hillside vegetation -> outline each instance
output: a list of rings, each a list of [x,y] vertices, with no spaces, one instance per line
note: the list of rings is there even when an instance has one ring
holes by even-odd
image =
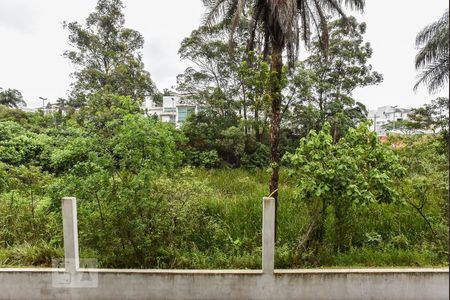
[[[176,145],[181,135],[170,127],[142,117],[125,116],[127,123],[114,122],[109,127],[110,132],[87,131],[69,123],[54,126],[54,118],[4,109],[0,123],[0,266],[50,266],[52,258],[62,257],[62,226],[60,202],[62,196],[77,196],[78,202],[79,234],[81,257],[97,258],[101,267],[136,268],[260,268],[261,252],[262,197],[268,194],[267,183],[271,174],[264,168],[195,168],[182,164],[183,154]],[[321,216],[323,223],[321,235],[306,246],[302,244],[312,220],[312,191],[329,184],[334,187],[343,184],[339,177],[327,177],[317,168],[297,168],[294,157],[285,162],[280,179],[276,263],[278,268],[321,267],[438,266],[447,264],[448,229],[447,224],[448,161],[442,136],[396,137],[383,145],[376,141],[369,146],[389,158],[390,168],[400,173],[387,178],[385,172],[372,177],[370,169],[358,164],[358,169],[346,171],[347,176],[357,176],[353,171],[366,172],[368,176],[355,181],[355,194],[348,193],[344,219],[338,224],[336,210],[341,191],[329,190],[317,195],[330,201]],[[314,158],[306,160],[308,148],[314,145],[320,147],[327,160],[347,166],[336,153],[342,153],[348,142],[327,150],[321,144],[327,136],[324,131],[318,135],[310,134],[293,155],[304,159],[301,166],[314,165]],[[376,194],[388,188],[390,193],[384,198]],[[364,128],[352,133],[371,136]],[[305,182],[316,183],[305,191]],[[399,144],[398,139],[402,141],[400,148],[391,147]],[[373,199],[363,193],[375,194]],[[367,161],[381,158],[369,157]]]

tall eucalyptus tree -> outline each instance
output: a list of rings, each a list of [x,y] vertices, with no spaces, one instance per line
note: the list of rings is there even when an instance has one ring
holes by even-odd
[[[72,89],[69,101],[74,106],[85,106],[88,97],[94,94],[114,94],[122,96],[128,96],[136,102],[141,103],[147,96],[151,96],[155,91],[155,87],[148,72],[144,68],[141,51],[144,44],[144,38],[138,31],[125,27],[125,19],[122,0],[98,0],[94,11],[87,17],[85,27],[76,22],[64,23],[64,27],[69,30],[69,43],[72,49],[65,52],[64,56],[70,60],[76,68],[72,76],[75,80],[72,84]]]

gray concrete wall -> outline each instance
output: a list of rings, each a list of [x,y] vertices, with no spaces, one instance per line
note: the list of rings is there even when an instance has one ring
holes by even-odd
[[[65,269],[0,269],[0,299],[176,299],[357,299],[448,299],[449,279],[449,269],[348,269],[316,270],[274,270],[274,253],[275,249],[274,226],[274,198],[263,198],[263,241],[262,270],[135,270],[79,269],[76,199],[71,197],[62,199],[65,257],[64,261]],[[83,267],[90,264],[83,262]]]
[[[140,270],[96,270],[80,269],[77,273],[81,275],[98,276],[98,283],[96,287],[86,288],[80,287],[76,288],[56,287],[52,273],[57,269],[0,269],[0,299],[193,299],[353,299],[448,299],[449,278],[447,269],[410,269],[326,270],[275,270],[274,274],[263,274],[261,270],[249,271],[214,271]]]

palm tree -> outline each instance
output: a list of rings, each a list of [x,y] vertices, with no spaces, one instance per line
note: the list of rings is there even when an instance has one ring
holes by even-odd
[[[206,26],[222,22],[229,25],[231,32],[231,37],[240,20],[248,9],[252,17],[249,28],[250,35],[249,44],[249,50],[252,50],[256,32],[263,32],[265,40],[271,51],[271,70],[273,77],[271,81],[269,94],[271,101],[270,137],[271,145],[271,161],[272,173],[270,181],[270,193],[276,200],[278,196],[278,189],[280,156],[279,151],[282,93],[283,52],[286,50],[289,66],[296,60],[299,47],[299,41],[301,37],[307,45],[313,28],[320,33],[320,40],[325,56],[328,43],[327,14],[345,16],[342,6],[342,2],[351,8],[362,11],[366,0],[242,0],[202,0],[207,9],[204,21]]]
[[[26,106],[26,102],[24,100],[22,95],[18,90],[14,89],[8,89],[4,90],[0,88],[0,105],[4,105],[11,108],[17,108],[20,106]]]
[[[68,100],[67,100],[63,98],[58,98],[56,101],[56,103],[58,107],[58,109],[60,112],[65,111],[68,105]]]
[[[449,78],[449,12],[447,9],[443,16],[437,21],[427,26],[419,32],[416,38],[416,46],[420,49],[415,59],[415,65],[416,69],[421,71],[418,77],[419,78],[414,87],[415,91],[422,84],[426,85],[430,93],[435,93],[445,86],[448,82]]]

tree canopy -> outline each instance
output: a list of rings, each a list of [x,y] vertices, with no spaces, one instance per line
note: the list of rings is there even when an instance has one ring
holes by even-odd
[[[24,100],[22,95],[18,90],[14,89],[8,89],[4,90],[0,87],[0,105],[4,105],[11,108],[17,108],[20,106],[26,106],[26,102]]]
[[[141,51],[145,40],[138,31],[124,27],[125,19],[122,11],[123,5],[121,0],[99,0],[96,7],[95,11],[88,16],[85,27],[76,22],[64,23],[69,32],[69,44],[75,49],[66,51],[64,55],[78,68],[72,75],[74,79],[71,92],[70,103],[74,106],[84,106],[89,95],[96,93],[114,94],[131,97],[134,101],[141,103],[145,97],[152,95],[156,89],[148,73],[144,68]]]

